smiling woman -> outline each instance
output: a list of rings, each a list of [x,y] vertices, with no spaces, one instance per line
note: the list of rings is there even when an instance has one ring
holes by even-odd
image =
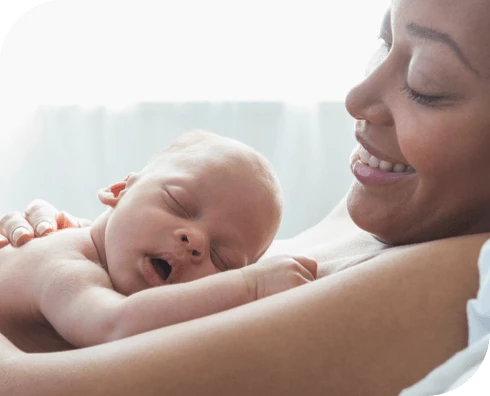
[[[357,395],[394,396],[467,345],[466,302],[477,294],[478,282],[477,258],[481,247],[490,236],[490,192],[488,188],[490,133],[490,88],[483,77],[490,66],[488,53],[490,4],[487,0],[393,0],[381,31],[384,42],[374,56],[365,78],[347,95],[346,108],[356,120],[355,135],[359,144],[354,150],[351,166],[355,179],[345,198],[317,225],[289,239],[275,241],[265,254],[311,255],[318,263],[318,280],[286,292],[241,307],[92,348],[45,355],[28,355],[15,348],[7,339],[2,340],[6,358],[0,360],[0,369],[4,374],[1,392],[22,395],[140,395],[171,394],[176,396],[207,395],[242,395],[295,396],[299,394],[352,396]],[[113,229],[115,265],[131,266],[131,261],[125,262],[129,244],[118,241],[117,233],[143,221],[153,218],[146,213],[118,217]],[[228,218],[210,222],[217,234],[224,229],[238,232],[250,220],[242,214],[242,218],[231,217],[232,226],[227,228]],[[123,202],[144,201],[152,173],[130,182],[141,183],[141,195],[128,193],[117,210],[124,214]],[[186,181],[199,186],[202,199],[215,193],[213,185],[205,185],[198,177]],[[180,180],[193,163],[189,161],[181,169],[170,162],[169,174]],[[250,231],[253,250],[243,257],[246,265],[261,248],[260,240]],[[2,228],[7,236],[20,224],[30,227],[21,215]],[[52,222],[53,214],[44,217],[45,205],[36,216],[26,213],[35,229],[40,218]],[[160,227],[181,231],[170,219]],[[117,281],[123,287],[129,284],[120,270]],[[233,271],[204,278],[210,282]],[[185,233],[179,234],[181,243],[192,239]],[[305,180],[318,166],[301,175]],[[259,263],[245,269],[261,268]],[[62,380],[70,372],[70,382]]]
[[[436,19],[438,29],[426,27],[435,25],[433,9],[437,9],[437,2],[429,2],[425,7],[428,14],[423,15],[416,9],[399,12],[402,2],[395,2],[383,23],[381,38],[385,41],[366,80],[351,91],[346,100],[347,109],[356,119],[356,135],[361,151],[353,157],[352,168],[360,183],[355,183],[348,196],[349,213],[356,224],[390,244],[403,244],[486,231],[490,222],[490,192],[483,180],[490,172],[490,164],[485,160],[490,142],[489,90],[483,79],[482,72],[471,65],[481,65],[488,58],[485,51],[475,51],[475,37],[484,41],[485,35],[472,28],[471,34],[462,35],[457,26],[461,16],[456,13]],[[387,163],[398,163],[410,170],[399,174],[383,170]],[[397,40],[393,41],[390,25],[397,34]]]

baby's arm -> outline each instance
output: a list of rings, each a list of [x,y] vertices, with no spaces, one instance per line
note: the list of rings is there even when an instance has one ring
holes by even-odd
[[[43,314],[60,335],[73,345],[79,347],[91,346],[127,337],[158,328],[223,311],[252,301],[308,282],[316,278],[316,262],[308,258],[283,256],[268,259],[263,262],[242,269],[221,273],[192,282],[158,287],[142,291],[126,297],[112,290],[109,278],[105,272],[97,266],[84,262],[68,263],[60,268],[51,281],[43,287],[39,297],[41,310]]]

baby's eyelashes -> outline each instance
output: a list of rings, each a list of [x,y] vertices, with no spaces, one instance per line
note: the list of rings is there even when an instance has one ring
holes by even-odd
[[[214,266],[220,270],[221,271],[227,271],[229,268],[226,264],[221,258],[215,251],[212,247],[210,250],[211,254],[210,253],[210,258]]]

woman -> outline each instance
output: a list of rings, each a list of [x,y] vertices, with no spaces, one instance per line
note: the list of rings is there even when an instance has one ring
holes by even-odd
[[[12,395],[271,395],[395,395],[467,345],[466,301],[476,295],[478,281],[477,258],[481,246],[490,236],[490,191],[488,187],[490,134],[489,38],[490,3],[486,1],[394,0],[380,31],[384,43],[374,57],[367,78],[350,92],[345,105],[356,121],[355,134],[362,147],[354,150],[351,165],[356,180],[345,199],[318,225],[292,239],[275,243],[268,253],[286,252],[311,255],[319,261],[319,274],[324,277],[308,285],[229,311],[107,344],[75,351],[31,356],[16,349],[6,338],[2,340],[0,393]],[[20,223],[13,217],[4,220],[3,233],[10,236]],[[42,206],[30,220],[35,227],[42,218],[53,219]]]

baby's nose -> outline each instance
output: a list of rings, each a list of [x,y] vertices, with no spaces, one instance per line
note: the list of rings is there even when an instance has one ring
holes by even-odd
[[[200,263],[206,253],[206,245],[207,247],[206,237],[203,232],[196,230],[179,230],[178,237],[180,242],[187,254],[191,256],[191,261],[195,263]]]

